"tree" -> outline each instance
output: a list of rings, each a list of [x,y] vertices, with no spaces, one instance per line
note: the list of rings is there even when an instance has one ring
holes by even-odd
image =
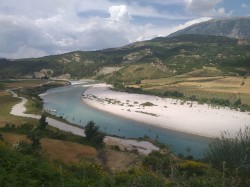
[[[34,149],[40,149],[41,147],[40,138],[37,136],[32,136],[31,138],[32,144],[31,144]]]
[[[39,118],[39,123],[38,128],[41,129],[45,129],[48,124],[46,121],[46,115],[44,114],[42,114],[40,120]]]
[[[33,131],[32,133],[31,131],[31,133],[27,135],[27,138],[31,140],[32,141],[31,145],[33,149],[40,149],[41,147],[41,142],[40,144],[41,135],[40,137],[39,133]]]
[[[99,127],[97,127],[93,121],[89,121],[85,128],[85,131],[86,139],[94,143],[98,144],[102,144],[103,142],[104,137],[105,135],[101,132],[99,131]]]

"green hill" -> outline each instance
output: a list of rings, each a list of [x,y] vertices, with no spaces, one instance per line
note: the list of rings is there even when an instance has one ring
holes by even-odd
[[[239,74],[244,75],[249,71],[250,65],[250,40],[234,39],[220,36],[198,35],[181,35],[179,36],[157,38],[147,41],[134,43],[120,48],[107,49],[103,50],[87,52],[77,51],[60,55],[56,55],[39,58],[22,59],[16,60],[0,59],[0,79],[19,78],[30,78],[34,77],[39,78],[54,77],[69,78],[73,78],[92,77],[122,80],[125,82],[131,82],[144,79],[161,78],[179,75],[201,69],[205,67],[216,69],[216,75],[234,75]],[[107,72],[107,67],[111,68]]]

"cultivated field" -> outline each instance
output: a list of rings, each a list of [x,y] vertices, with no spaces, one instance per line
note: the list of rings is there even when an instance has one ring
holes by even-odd
[[[200,77],[184,78],[176,77],[157,79],[147,80],[143,80],[140,85],[143,90],[152,93],[163,94],[167,91],[175,91],[182,92],[186,97],[195,96],[200,99],[204,98],[206,99],[217,98],[224,99],[228,99],[231,101],[235,101],[240,98],[242,103],[250,105],[250,77],[232,76],[217,76],[215,77]]]

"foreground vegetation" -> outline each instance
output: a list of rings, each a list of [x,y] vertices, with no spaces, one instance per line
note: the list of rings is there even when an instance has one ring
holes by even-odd
[[[248,128],[239,132],[238,136],[234,139],[224,134],[222,137],[213,141],[205,152],[205,156],[203,161],[192,160],[185,158],[179,158],[172,153],[169,149],[163,148],[159,151],[153,152],[147,156],[137,155],[141,162],[128,168],[117,171],[112,171],[112,169],[107,167],[104,161],[109,159],[108,155],[102,154],[110,148],[103,146],[97,146],[96,140],[91,138],[98,130],[93,122],[89,123],[88,137],[86,138],[73,135],[69,133],[65,133],[49,128],[44,120],[45,116],[42,116],[37,125],[24,124],[16,128],[15,125],[9,124],[0,129],[0,134],[8,133],[17,134],[21,134],[27,136],[27,140],[18,142],[11,144],[0,135],[0,153],[1,157],[0,162],[0,185],[3,186],[149,186],[188,186],[192,187],[209,186],[237,186],[242,187],[250,185],[249,166],[249,149],[250,141],[249,136],[250,132]],[[82,145],[95,146],[99,154],[91,156],[87,154],[78,160],[75,164],[61,160],[48,160],[45,145],[40,143],[48,139],[46,138],[61,140],[66,143],[66,141],[75,142]],[[125,151],[121,152],[119,148],[113,149],[113,151],[120,152],[125,155],[130,153]],[[103,144],[98,140],[99,145]],[[66,155],[70,153],[65,152]]]
[[[250,185],[249,165],[250,161],[250,140],[249,136],[250,132],[248,128],[239,132],[235,139],[226,134],[212,142],[204,154],[204,160],[194,160],[191,158],[180,158],[164,147],[158,152],[153,152],[147,156],[140,155],[136,152],[121,151],[119,147],[108,147],[102,143],[103,135],[92,121],[87,127],[86,138],[81,137],[57,130],[48,126],[45,120],[46,116],[43,115],[39,121],[21,123],[20,125],[10,122],[0,129],[0,186],[150,186],[193,186],[233,186],[246,187]],[[134,164],[126,166],[119,170],[114,171],[112,166],[107,164],[110,158],[111,151],[116,154],[120,154],[126,157],[130,154],[133,154],[137,161],[133,160]],[[0,117],[4,115],[8,116],[11,108],[18,100],[7,101],[4,95],[2,102],[8,101],[6,106],[2,108],[3,113],[0,112]],[[31,98],[36,98],[40,88],[22,89],[19,94],[25,94]],[[166,93],[172,97],[182,97],[182,95],[175,91]],[[23,138],[15,142],[9,140],[16,136],[20,136]],[[34,111],[34,107],[40,112],[39,105],[33,105],[30,111]],[[76,149],[63,148],[67,144],[71,147],[75,146]],[[74,159],[66,157],[74,152]],[[153,104],[147,101],[144,106],[150,106]],[[114,157],[119,161],[120,157]],[[31,97],[31,93],[36,93]],[[11,99],[13,97],[9,96],[7,98]]]

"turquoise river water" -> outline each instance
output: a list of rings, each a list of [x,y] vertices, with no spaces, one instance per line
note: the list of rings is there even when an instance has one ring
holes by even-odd
[[[191,155],[197,158],[202,158],[203,152],[209,143],[210,139],[194,135],[170,130],[148,125],[142,123],[117,116],[113,115],[109,113],[98,110],[86,104],[81,101],[81,96],[83,92],[88,88],[81,85],[72,85],[63,87],[51,89],[46,92],[47,94],[43,95],[42,98],[44,102],[44,109],[57,116],[61,116],[65,119],[73,123],[81,126],[85,126],[90,120],[94,121],[99,127],[101,131],[105,132],[111,135],[115,135],[123,137],[132,138],[136,138],[143,137],[146,135],[153,139],[157,138],[159,142],[169,145],[173,151],[177,154],[187,155]]]

